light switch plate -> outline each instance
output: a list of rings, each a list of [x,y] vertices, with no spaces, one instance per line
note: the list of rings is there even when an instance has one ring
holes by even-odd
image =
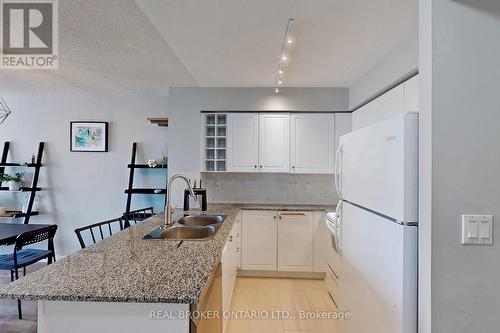
[[[477,245],[492,245],[493,241],[493,215],[462,215],[462,244]]]

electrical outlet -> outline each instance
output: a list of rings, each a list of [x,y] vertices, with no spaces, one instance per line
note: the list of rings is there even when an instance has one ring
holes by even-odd
[[[493,241],[493,215],[462,215],[462,244],[477,245],[492,245]]]

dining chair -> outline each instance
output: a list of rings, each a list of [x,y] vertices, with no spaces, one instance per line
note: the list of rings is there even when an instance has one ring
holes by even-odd
[[[74,230],[76,234],[82,249],[86,248],[86,246],[92,243],[96,243],[124,229],[125,227],[124,221],[124,217],[122,216],[116,218],[96,223],[78,228]]]
[[[26,267],[47,258],[47,264],[50,264],[56,261],[53,239],[57,230],[57,225],[52,225],[47,227],[22,233],[17,236],[12,254],[8,254],[0,255],[0,270],[9,270],[11,277],[11,283],[19,278],[18,270],[22,267],[24,277],[26,274]],[[48,241],[48,245],[47,250],[31,248],[23,248],[26,246],[41,242],[46,240]],[[21,301],[17,299],[18,305],[18,313],[19,319],[22,319]]]
[[[144,208],[128,212],[129,213],[124,213],[125,227],[126,228],[128,228],[133,222],[133,224],[137,224],[142,221],[154,215],[154,212],[153,207],[147,207],[149,208]]]

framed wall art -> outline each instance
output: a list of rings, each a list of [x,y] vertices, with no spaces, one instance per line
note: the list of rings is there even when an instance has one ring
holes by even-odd
[[[70,123],[70,150],[73,152],[108,152],[108,122],[86,121],[74,121]]]

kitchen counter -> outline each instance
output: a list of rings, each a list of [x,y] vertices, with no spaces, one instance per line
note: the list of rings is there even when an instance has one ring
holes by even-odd
[[[227,216],[216,236],[208,241],[185,241],[179,246],[180,241],[160,240],[145,240],[141,238],[163,222],[163,214],[156,215],[146,220],[85,249],[77,252],[53,264],[38,270],[19,280],[0,288],[0,298],[60,301],[153,303],[174,303],[197,304],[213,270],[221,259],[222,253],[238,213],[240,209],[251,210],[272,210],[303,211],[334,210],[336,206],[248,204],[209,204],[207,214],[221,214]],[[176,220],[182,216],[183,211],[177,210],[174,216]]]
[[[242,204],[234,204],[234,206],[244,210],[266,210],[289,211],[323,211],[330,212],[335,211],[336,207],[335,205],[311,205],[289,204],[261,204],[246,203]]]
[[[0,289],[0,298],[63,301],[126,302],[149,303],[181,303],[196,304],[211,273],[220,260],[224,246],[231,230],[239,209],[231,205],[210,205],[207,214],[221,214],[227,216],[215,237],[206,241],[185,241],[178,247],[180,241],[158,240],[145,240],[141,238],[163,222],[163,214],[159,214],[110,237],[101,242],[75,253],[55,263],[31,273],[25,277]],[[177,211],[175,218],[179,218],[182,212]]]

